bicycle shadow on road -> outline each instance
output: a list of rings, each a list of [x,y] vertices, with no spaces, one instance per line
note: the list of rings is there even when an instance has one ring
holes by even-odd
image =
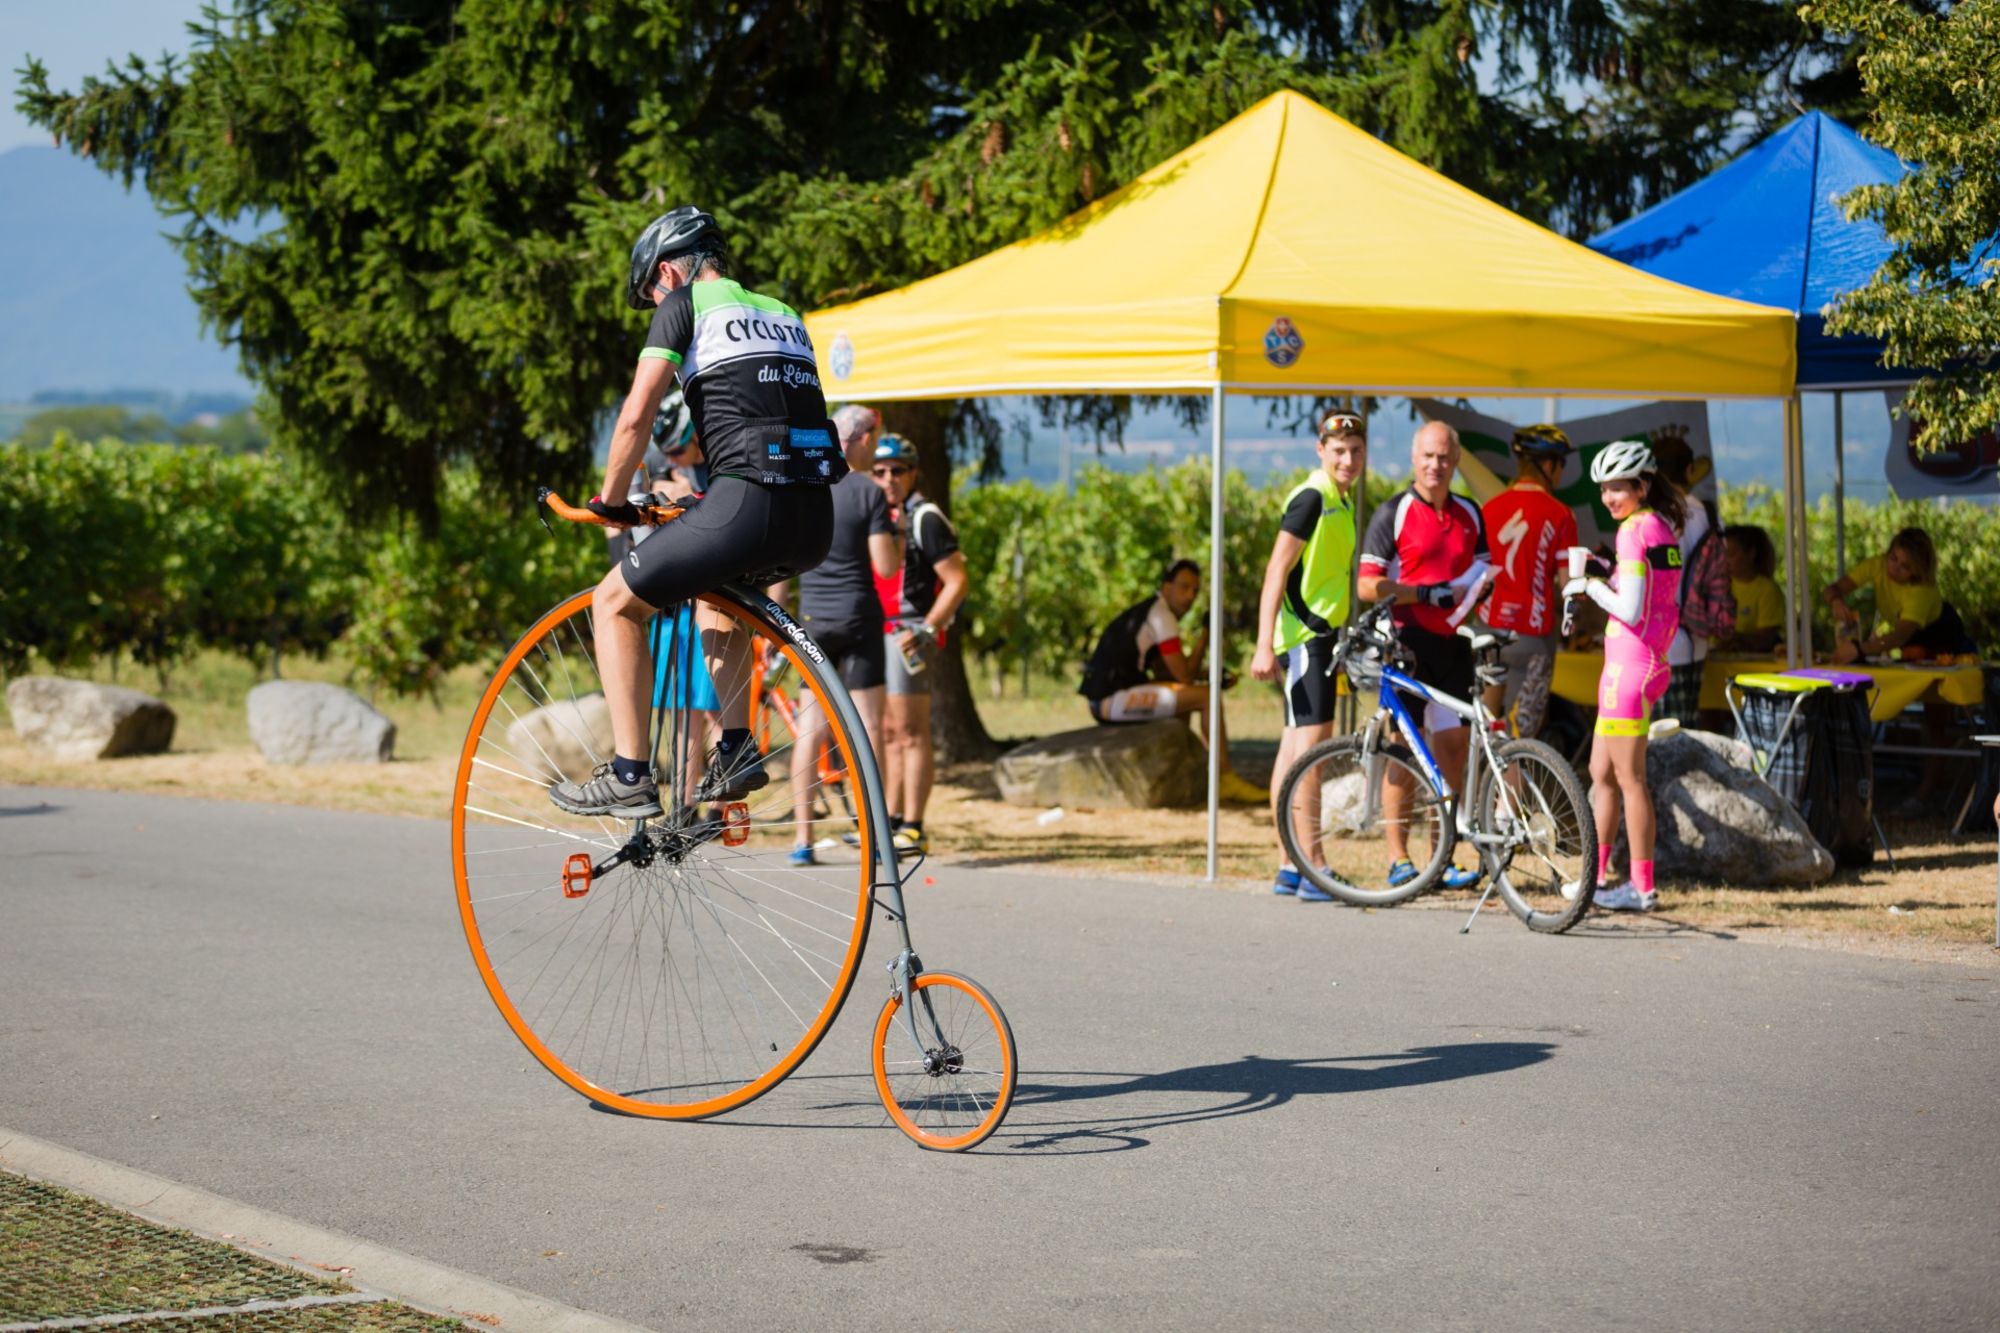
[[[1274,1110],[1302,1098],[1376,1092],[1514,1071],[1548,1060],[1558,1048],[1554,1042],[1484,1041],[1412,1048],[1394,1053],[1290,1059],[1246,1055],[1240,1059],[1152,1073],[1097,1071],[1023,1071],[1007,1119],[978,1153],[1055,1156],[1116,1152],[1152,1146],[1150,1135],[1162,1129]],[[712,1123],[797,1128],[887,1129],[889,1124],[867,1075],[811,1074],[788,1079],[763,1106],[765,1115],[749,1114]]]
[[[1301,1098],[1375,1092],[1509,1072],[1549,1060],[1557,1048],[1550,1042],[1477,1042],[1411,1048],[1395,1053],[1292,1059],[1248,1055],[1234,1061],[1146,1074],[1074,1072],[1023,1073],[1011,1112],[988,1147],[1040,1155],[1123,1151],[1151,1145],[1148,1135],[1163,1128],[1274,1110]],[[1211,1099],[1207,1105],[1187,1106],[1190,1096]]]

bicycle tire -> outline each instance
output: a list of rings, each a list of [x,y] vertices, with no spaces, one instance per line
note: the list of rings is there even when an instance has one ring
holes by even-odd
[[[1523,841],[1505,848],[1483,843],[1489,866],[1498,876],[1496,890],[1511,912],[1534,932],[1558,934],[1570,929],[1589,912],[1596,868],[1597,842],[1593,817],[1583,788],[1570,765],[1554,748],[1538,740],[1520,739],[1496,746],[1494,766],[1483,773],[1474,813],[1474,827],[1483,839],[1512,833]],[[1500,800],[1503,789],[1513,794],[1507,802]]]
[[[1304,881],[1341,900],[1357,906],[1390,906],[1405,902],[1434,886],[1449,865],[1456,834],[1450,804],[1438,796],[1406,747],[1395,743],[1376,746],[1372,767],[1365,766],[1360,736],[1338,736],[1314,745],[1301,755],[1284,777],[1277,803],[1281,844]],[[1387,771],[1403,771],[1414,783],[1418,796],[1409,817],[1408,850],[1418,873],[1400,884],[1390,885],[1386,877],[1389,861],[1378,794]],[[1318,809],[1303,812],[1315,824],[1325,861],[1300,840],[1293,804],[1314,778],[1319,784]],[[1351,778],[1358,778],[1361,803],[1358,814],[1351,803],[1324,795],[1329,784],[1345,793]],[[1329,844],[1339,841],[1338,855]]]
[[[511,1031],[552,1075],[601,1106],[638,1116],[697,1120],[748,1104],[797,1068],[823,1038],[851,988],[867,939],[878,830],[866,802],[858,822],[859,864],[788,865],[793,803],[786,751],[765,755],[769,784],[743,798],[740,820],[717,820],[689,800],[705,728],[697,687],[658,662],[650,730],[664,814],[650,822],[581,818],[554,810],[545,787],[571,767],[609,757],[591,730],[597,674],[589,590],[552,607],[510,650],[480,697],[462,750],[451,809],[454,874],[462,924],[479,976]],[[734,625],[782,656],[823,707],[830,735],[853,771],[854,749],[867,743],[831,703],[839,680],[811,641],[781,632],[761,596],[727,588],[699,597],[690,642],[711,627]],[[564,872],[574,854],[603,862],[642,829],[656,854],[585,878],[578,895]]]
[[[959,1152],[980,1144],[996,1130],[1010,1108],[1018,1075],[1018,1056],[1010,1026],[1003,1011],[981,985],[956,973],[924,972],[913,979],[910,998],[891,994],[877,1017],[871,1044],[871,1063],[877,1091],[893,1123],[921,1147],[936,1151]],[[896,1020],[905,1002],[922,1006],[915,1019],[920,1033],[930,1027],[946,1046],[929,1045],[919,1054],[910,1053],[908,1028]],[[997,1054],[999,1068],[991,1068],[988,1056]],[[891,1060],[892,1047],[901,1053]]]

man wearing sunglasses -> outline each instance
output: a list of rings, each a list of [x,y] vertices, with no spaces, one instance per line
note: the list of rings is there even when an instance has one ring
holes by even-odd
[[[923,822],[934,779],[934,750],[928,665],[969,589],[969,578],[954,530],[944,512],[916,491],[918,456],[914,445],[899,435],[885,434],[876,446],[873,475],[907,544],[904,562],[896,573],[875,580],[885,619],[886,686],[883,776],[894,839],[900,848],[927,851]]]
[[[1304,751],[1332,734],[1337,683],[1331,674],[1335,638],[1350,616],[1357,536],[1356,505],[1366,460],[1366,436],[1360,415],[1336,409],[1321,416],[1317,441],[1318,467],[1288,495],[1260,596],[1258,637],[1250,672],[1259,681],[1284,681],[1285,724],[1273,773],[1283,775]],[[1293,816],[1309,839],[1320,827],[1318,781],[1310,775],[1295,795],[1293,815],[1276,809],[1277,780],[1272,783],[1274,821]],[[1282,840],[1273,892],[1309,902],[1333,901],[1285,859]]]
[[[800,576],[799,616],[813,638],[837,668],[861,716],[871,749],[880,756],[885,674],[883,615],[873,580],[895,574],[903,563],[903,549],[886,500],[868,472],[881,431],[880,414],[866,406],[846,405],[831,417],[850,472],[833,486],[832,542],[824,561]],[[816,756],[829,730],[809,697],[800,711],[800,731],[792,758],[796,837],[790,860],[795,865],[815,864],[812,805]]]

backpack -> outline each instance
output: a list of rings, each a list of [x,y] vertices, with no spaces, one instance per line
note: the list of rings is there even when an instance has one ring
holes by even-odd
[[[1684,563],[1679,589],[1680,626],[1694,636],[1711,640],[1729,635],[1734,629],[1736,606],[1720,526],[1711,513],[1709,527]]]

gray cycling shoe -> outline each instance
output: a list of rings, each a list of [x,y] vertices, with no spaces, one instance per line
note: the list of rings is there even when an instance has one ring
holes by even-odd
[[[590,779],[580,783],[568,781],[559,782],[549,788],[549,798],[555,806],[571,814],[589,816],[608,816],[625,819],[656,818],[663,813],[655,780],[648,774],[632,785],[621,782],[608,762],[596,765]]]
[[[696,803],[721,803],[737,800],[768,785],[769,776],[764,766],[762,753],[752,744],[745,744],[739,753],[725,759],[717,747],[709,750],[707,770],[693,795]]]

